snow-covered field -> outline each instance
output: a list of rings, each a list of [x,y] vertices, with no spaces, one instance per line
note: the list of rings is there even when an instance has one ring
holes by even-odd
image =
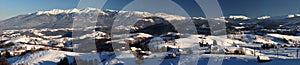
[[[114,35],[118,38],[105,42],[105,44],[115,43],[116,42],[123,44],[127,44],[127,43],[140,41],[140,43],[143,43],[151,47],[149,52],[153,52],[148,56],[142,56],[141,58],[137,58],[137,52],[130,50],[126,50],[114,52],[110,52],[106,51],[98,52],[94,51],[90,53],[85,53],[73,52],[62,50],[63,48],[72,49],[76,49],[77,45],[76,44],[72,44],[68,41],[83,39],[105,39],[106,33],[102,32],[94,32],[89,34],[85,34],[76,38],[64,38],[61,36],[56,37],[48,36],[42,36],[45,35],[35,31],[35,35],[40,35],[41,38],[37,37],[23,36],[19,34],[11,34],[15,31],[6,31],[5,33],[9,34],[9,35],[1,37],[1,40],[5,40],[4,44],[3,44],[5,48],[1,49],[1,53],[5,53],[7,51],[16,56],[7,59],[11,65],[17,65],[21,64],[36,65],[54,65],[61,61],[63,58],[68,57],[70,61],[68,62],[71,63],[75,61],[71,58],[77,57],[86,60],[92,60],[96,59],[99,61],[95,62],[106,65],[120,64],[131,65],[137,64],[150,65],[179,65],[177,64],[186,65],[215,65],[213,64],[221,65],[219,64],[226,65],[282,65],[286,64],[291,65],[297,65],[300,63],[298,58],[300,55],[296,50],[300,49],[295,46],[299,41],[300,37],[296,36],[283,35],[279,34],[268,34],[264,36],[257,35],[251,34],[232,34],[220,36],[200,35],[183,34],[175,33],[171,33],[174,35],[179,35],[179,38],[173,39],[172,34],[171,37],[156,36],[144,33],[138,33],[126,35]],[[265,44],[278,44],[287,45],[287,47],[278,46],[278,48],[262,49],[261,47]],[[267,62],[258,62],[257,57],[262,55],[271,59],[271,61]],[[159,50],[163,50],[167,47],[179,50],[175,52],[165,51],[156,51]],[[217,48],[219,53],[206,54],[207,51],[212,51],[213,48]],[[237,54],[232,54],[237,50],[241,50],[245,53],[241,55]],[[23,55],[17,52],[26,52],[30,50],[36,50],[31,53],[27,53]],[[168,55],[173,53],[177,56],[174,58],[169,58]],[[209,45],[203,47],[199,46],[200,42]],[[142,42],[140,40],[150,39],[143,42]],[[285,43],[281,40],[285,40],[289,43]],[[225,52],[230,52],[229,54],[225,54]],[[38,50],[44,48],[44,50]],[[8,47],[5,46],[8,45]]]
[[[42,64],[40,65],[47,64],[55,64],[60,61],[60,59],[64,58],[62,57],[71,56],[77,56],[80,54],[78,53],[70,52],[58,51],[52,50],[48,50],[50,51],[39,51],[32,54],[27,54],[23,56],[19,56],[7,59],[9,60],[9,61],[12,65],[25,64]]]

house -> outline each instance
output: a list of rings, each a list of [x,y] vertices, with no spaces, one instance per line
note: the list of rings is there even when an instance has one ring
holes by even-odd
[[[222,49],[220,45],[213,45],[209,47],[209,51],[208,52],[204,52],[206,53],[219,54],[224,54],[226,52],[223,48]]]
[[[130,51],[135,51],[139,48],[133,47],[129,48],[132,50]]]
[[[143,51],[139,48],[136,48],[135,50],[137,55],[141,55],[142,56],[146,55],[147,56],[151,55],[151,52],[149,51]]]
[[[132,44],[136,41],[132,38],[126,38],[124,41],[129,44]]]
[[[258,62],[268,62],[272,60],[267,56],[258,56],[257,58]]]
[[[225,54],[234,54],[241,55],[239,54],[244,55],[245,54],[244,49],[241,47],[229,47],[225,48]]]

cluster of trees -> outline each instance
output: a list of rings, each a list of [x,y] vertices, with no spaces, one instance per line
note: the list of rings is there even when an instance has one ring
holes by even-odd
[[[275,44],[264,44],[260,47],[263,49],[266,49],[275,48]]]
[[[70,60],[70,58],[66,57],[64,57],[64,58],[60,60],[57,64],[58,65],[78,65],[76,64],[81,65],[99,65],[100,61],[98,59],[90,60],[83,59],[77,58],[71,58],[74,60]],[[76,62],[79,61],[81,62]]]
[[[8,48],[14,45],[14,43],[10,42],[6,44],[2,44],[1,42],[0,47],[1,48]]]
[[[14,56],[10,54],[8,50],[6,50],[5,53],[1,54],[0,57],[9,58],[13,57]]]
[[[77,65],[77,64],[76,62],[74,57],[74,61],[71,63],[69,63],[69,59],[66,57],[64,57],[64,58],[60,60],[61,61],[56,64],[59,65]]]

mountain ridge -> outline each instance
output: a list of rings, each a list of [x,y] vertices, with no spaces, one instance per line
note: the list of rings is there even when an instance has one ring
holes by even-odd
[[[158,21],[163,20],[164,22],[168,22],[167,25],[173,25],[175,21],[178,25],[175,26],[186,26],[181,24],[186,24],[187,21],[193,21],[194,24],[198,31],[198,32],[201,31],[205,30],[204,33],[209,33],[209,29],[208,20],[220,20],[225,21],[228,28],[232,27],[236,27],[238,24],[240,27],[240,23],[250,23],[247,27],[251,28],[254,26],[260,26],[270,28],[278,28],[278,26],[283,25],[288,22],[300,22],[300,17],[294,13],[294,17],[286,18],[280,18],[272,19],[275,17],[269,16],[262,16],[261,19],[255,18],[250,18],[246,16],[242,15],[234,15],[227,17],[214,18],[194,17],[186,17],[182,16],[163,13],[153,13],[137,11],[133,11],[113,10],[103,10],[95,8],[88,8],[80,9],[72,8],[74,9],[69,9],[65,10],[55,9],[47,11],[40,11],[30,14],[21,15],[10,18],[0,22],[0,30],[18,29],[39,28],[72,28],[74,23],[74,17],[81,17],[79,16],[86,17],[96,15],[98,16],[94,19],[96,27],[97,26],[105,26],[112,27],[115,21],[136,21],[141,22],[143,23],[135,26],[140,27],[147,28],[149,29],[140,29],[143,30],[155,29],[157,27],[143,27],[146,23],[150,22],[155,26],[154,24],[160,24],[157,22],[152,22],[154,21]],[[123,24],[127,22],[121,22],[120,25],[125,25]],[[171,26],[168,28],[173,29]],[[291,24],[294,25],[299,25],[297,24]],[[160,26],[164,26],[162,25],[157,25]],[[93,21],[89,21],[87,22],[91,22]],[[164,30],[166,29],[161,29]],[[136,30],[139,31],[141,30]]]

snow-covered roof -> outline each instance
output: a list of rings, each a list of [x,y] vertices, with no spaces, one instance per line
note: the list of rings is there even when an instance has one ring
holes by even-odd
[[[143,37],[147,38],[148,37],[152,37],[152,35],[144,33],[136,33],[129,36],[132,37]]]

